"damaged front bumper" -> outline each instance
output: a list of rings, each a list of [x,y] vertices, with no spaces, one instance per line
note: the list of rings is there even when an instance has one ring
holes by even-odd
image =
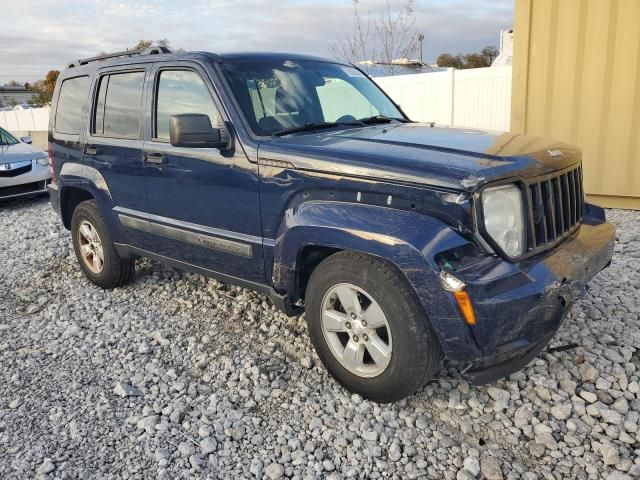
[[[612,224],[607,223],[602,208],[587,204],[587,211],[582,225],[575,234],[551,250],[516,264],[493,258],[480,262],[455,273],[466,283],[468,294],[472,300],[477,322],[469,328],[481,354],[478,358],[468,359],[465,375],[475,384],[486,384],[507,376],[525,366],[547,345],[566,317],[573,302],[586,292],[588,282],[598,273],[610,264],[613,253],[615,230]]]

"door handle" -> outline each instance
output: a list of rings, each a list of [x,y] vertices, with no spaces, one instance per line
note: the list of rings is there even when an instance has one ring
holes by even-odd
[[[161,164],[165,163],[165,162],[163,154],[159,153],[144,153],[143,155],[143,159],[146,163],[155,164]]]
[[[85,147],[84,152],[85,154],[94,156],[98,154],[98,150],[95,146],[91,146],[89,145]]]

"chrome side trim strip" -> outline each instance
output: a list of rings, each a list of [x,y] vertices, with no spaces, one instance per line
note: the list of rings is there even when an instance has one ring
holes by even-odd
[[[193,232],[155,223],[145,220],[128,216],[123,214],[117,214],[121,224],[127,227],[171,238],[203,247],[238,255],[246,257],[252,257],[253,253],[252,246],[230,240]]]
[[[148,219],[150,221],[160,222],[177,227],[181,227],[206,233],[235,239],[252,243],[263,244],[270,246],[275,245],[275,239],[270,239],[252,235],[246,234],[215,228],[171,218],[117,206],[112,209],[119,213],[123,213],[127,215]]]
[[[149,214],[148,217],[150,221],[160,222],[179,227],[181,227],[199,231],[210,234],[233,238],[235,239],[253,243],[262,244],[262,237],[239,233],[231,231],[209,227],[184,221],[161,216],[153,214]]]
[[[147,219],[148,219],[149,215],[147,213],[127,208],[118,206],[117,206],[112,209],[116,212],[121,213],[122,213],[133,216],[141,217]]]
[[[126,227],[134,229],[143,231],[150,232],[150,225],[148,221],[136,218],[121,214],[118,214],[118,218],[121,224]]]

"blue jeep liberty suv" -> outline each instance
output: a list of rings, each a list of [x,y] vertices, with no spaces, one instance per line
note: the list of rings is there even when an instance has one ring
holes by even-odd
[[[325,367],[345,388],[379,402],[395,401],[420,389],[437,371],[445,355],[475,384],[490,383],[523,367],[547,345],[587,283],[611,261],[615,234],[602,209],[585,202],[580,151],[569,145],[524,135],[438,127],[412,122],[384,91],[354,65],[304,55],[241,53],[171,52],[160,47],[142,51],[128,51],[75,61],[60,75],[54,92],[49,127],[49,156],[53,179],[50,189],[51,202],[71,234],[79,265],[90,281],[103,288],[116,288],[132,278],[136,258],[145,257],[262,292],[288,315],[306,314],[310,337]]]

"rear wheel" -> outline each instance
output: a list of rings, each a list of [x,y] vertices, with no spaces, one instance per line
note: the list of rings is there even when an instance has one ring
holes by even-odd
[[[442,351],[437,338],[430,326],[423,309],[403,275],[392,265],[373,257],[353,252],[340,252],[324,260],[312,273],[306,292],[306,315],[311,338],[321,360],[330,373],[347,389],[379,402],[396,401],[420,389],[439,367],[442,356]]]
[[[117,252],[108,232],[104,221],[94,200],[89,200],[81,203],[74,209],[71,225],[72,237],[75,253],[81,268],[87,278],[95,284],[103,288],[108,289],[123,285],[132,277],[135,267],[135,260],[121,258]]]

